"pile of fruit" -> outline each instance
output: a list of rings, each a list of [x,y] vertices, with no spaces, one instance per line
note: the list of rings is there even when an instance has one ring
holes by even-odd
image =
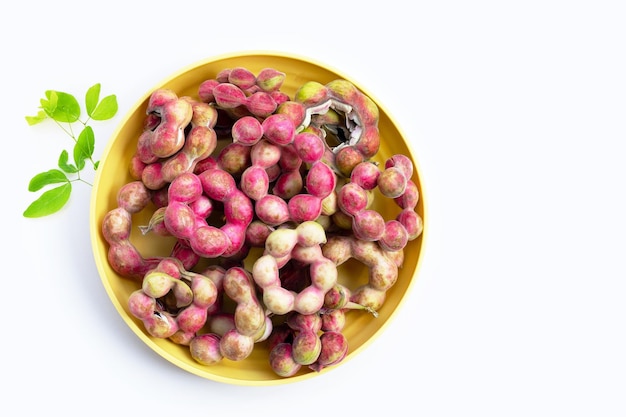
[[[162,87],[149,96],[144,124],[128,169],[132,179],[118,190],[116,207],[105,214],[101,233],[108,244],[108,263],[120,276],[139,283],[127,302],[130,313],[144,324],[147,334],[189,347],[191,357],[200,364],[210,365],[226,359],[238,362],[248,357],[258,343],[265,343],[269,352],[268,362],[275,374],[287,378],[307,367],[314,372],[339,363],[348,353],[348,342],[342,331],[348,314],[377,314],[404,261],[404,247],[422,233],[422,219],[416,211],[420,193],[412,179],[414,167],[410,158],[400,153],[375,163],[379,147],[379,110],[375,103],[350,82],[339,78],[324,85],[314,81],[303,83],[291,97],[281,90],[286,74],[270,67],[255,73],[243,67],[225,69],[199,85],[196,97],[183,96]],[[144,257],[130,240],[133,214],[152,209],[148,223],[138,226],[143,234],[172,239],[174,243],[168,256]],[[368,267],[368,283],[352,287],[338,277],[338,267],[352,258]],[[386,219],[372,206],[376,198],[390,198],[399,208],[396,218]]]

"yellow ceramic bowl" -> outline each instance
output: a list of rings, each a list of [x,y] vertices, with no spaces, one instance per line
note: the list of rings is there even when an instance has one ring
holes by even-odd
[[[201,365],[190,356],[189,348],[164,339],[153,338],[144,330],[143,323],[131,315],[127,305],[130,293],[139,288],[137,283],[121,277],[109,266],[107,258],[108,245],[102,236],[101,225],[106,213],[117,206],[116,197],[119,188],[132,180],[129,174],[129,162],[135,151],[138,138],[141,132],[149,96],[156,88],[170,88],[180,96],[186,95],[196,97],[199,84],[206,79],[214,78],[220,70],[241,66],[247,68],[256,74],[263,68],[272,67],[286,73],[286,79],[281,89],[292,97],[298,87],[310,80],[324,84],[336,79],[346,79],[375,101],[371,92],[335,69],[302,57],[274,52],[247,52],[213,57],[184,68],[146,92],[123,119],[104,150],[93,187],[90,211],[90,232],[95,260],[103,285],[115,307],[125,322],[144,343],[169,362],[193,374],[215,381],[239,385],[260,386],[275,385],[304,380],[320,374],[304,367],[294,376],[287,378],[277,376],[269,366],[267,348],[263,342],[257,343],[251,356],[239,362],[225,360],[210,366]],[[416,273],[421,260],[425,226],[423,234],[405,247],[405,259],[396,283],[387,293],[387,298],[377,317],[361,311],[348,312],[344,333],[349,343],[349,351],[342,363],[352,358],[378,337],[396,313],[416,278]],[[381,141],[380,149],[374,160],[381,162],[392,155],[399,153],[409,156],[413,160],[415,168],[412,180],[416,183],[420,192],[420,201],[416,209],[426,225],[423,185],[413,151],[392,117],[380,103],[376,102],[380,111],[379,125]],[[133,216],[132,242],[144,257],[168,255],[172,242],[166,238],[143,236],[135,225],[146,224],[153,211],[149,207]],[[339,268],[339,281],[355,289],[358,284],[367,282],[368,269],[355,261],[349,261]],[[386,219],[393,218],[399,209],[391,199],[383,199],[374,204]],[[332,371],[332,366],[324,369],[321,373]]]

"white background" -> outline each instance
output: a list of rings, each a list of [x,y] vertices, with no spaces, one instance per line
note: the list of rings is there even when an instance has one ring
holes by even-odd
[[[210,2],[206,1],[84,2],[60,0],[52,2],[16,2],[0,17],[0,52],[3,78],[1,99],[4,244],[0,404],[13,415],[38,415],[45,412],[68,415],[379,415],[391,409],[420,416],[626,416],[626,148],[626,8],[622,1],[391,1],[347,6],[337,1]],[[76,184],[68,206],[55,216],[26,220],[21,213],[37,195],[26,190],[33,174],[55,167],[59,152],[72,144],[54,125],[28,127],[23,116],[35,114],[44,90],[54,89],[82,95],[91,84],[102,83],[102,94],[117,94],[120,110],[113,121],[95,124],[97,155],[123,116],[146,91],[181,68],[214,55],[248,50],[273,50],[300,54],[335,67],[369,89],[398,122],[413,146],[422,175],[429,213],[424,262],[406,303],[386,332],[359,356],[323,376],[297,384],[274,387],[238,387],[209,381],[180,370],[148,349],[126,326],[107,297],[94,264],[88,228],[90,187]]]

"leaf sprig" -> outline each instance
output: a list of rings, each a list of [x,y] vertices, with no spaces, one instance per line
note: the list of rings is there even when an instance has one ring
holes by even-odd
[[[72,160],[68,151],[64,149],[59,155],[57,167],[37,174],[30,180],[28,187],[29,192],[36,192],[48,187],[36,200],[31,203],[23,213],[23,217],[32,218],[43,217],[57,212],[66,205],[69,200],[74,182],[79,181],[91,186],[92,184],[82,178],[81,174],[89,162],[95,172],[98,168],[99,160],[94,159],[95,137],[93,128],[88,124],[92,121],[104,121],[113,118],[118,110],[117,96],[109,95],[100,99],[101,84],[97,83],[87,90],[84,103],[87,116],[86,120],[81,120],[81,107],[77,99],[71,94],[59,91],[51,90],[45,91],[45,98],[40,99],[40,106],[37,115],[24,117],[28,124],[32,126],[49,119],[53,120],[73,141]],[[80,132],[76,136],[75,125],[82,126]]]

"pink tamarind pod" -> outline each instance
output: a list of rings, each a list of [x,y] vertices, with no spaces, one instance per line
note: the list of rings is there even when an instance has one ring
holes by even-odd
[[[192,126],[200,126],[209,128],[213,128],[216,126],[218,115],[217,109],[209,104],[203,101],[199,101],[188,96],[185,96],[181,98],[189,102],[192,108],[192,117],[190,122]]]
[[[212,91],[214,99],[218,106],[225,109],[233,109],[242,105],[246,102],[247,99],[245,93],[237,86],[231,83],[220,83],[214,87]]]
[[[327,367],[335,365],[341,362],[347,354],[348,350],[348,341],[344,334],[339,331],[325,331],[320,335],[321,349],[317,359],[313,364],[309,365],[309,368],[317,372],[318,372]]]
[[[405,228],[408,234],[408,240],[414,240],[422,233],[423,229],[423,222],[421,218],[414,210],[410,209],[403,209],[396,218]]]
[[[336,178],[335,174],[329,166],[323,162],[319,161],[313,163],[306,176],[305,182],[307,191],[312,195],[321,199],[325,198],[334,191],[336,184]]]
[[[251,200],[244,192],[239,189],[232,175],[220,168],[214,168],[201,172],[198,176],[202,184],[204,192],[210,199],[223,203],[225,224],[218,229],[212,226],[202,227],[196,230],[194,237],[190,242],[191,246],[196,250],[201,251],[201,255],[206,257],[233,256],[243,248],[245,240],[246,229],[254,217],[254,207]]]
[[[250,159],[251,147],[241,144],[242,143],[231,142],[220,151],[217,157],[218,166],[232,175],[238,176],[250,165],[251,157]]]
[[[168,101],[155,110],[161,115],[161,122],[152,132],[150,147],[154,155],[160,158],[167,158],[180,150],[185,142],[184,128],[190,123],[193,113],[191,105],[185,100],[181,99]]]
[[[250,336],[256,333],[266,325],[265,318],[265,314],[261,304],[258,299],[255,292],[254,282],[250,273],[245,269],[241,267],[231,267],[225,273],[223,283],[225,293],[236,303],[234,317],[236,330],[243,335]]]
[[[108,261],[112,268],[114,270],[123,277],[135,280],[141,280],[147,271],[153,268],[161,260],[158,258],[144,258],[130,241],[130,237],[132,222],[131,214],[122,208],[118,207],[108,211],[103,220],[101,229],[104,238],[109,245],[107,255]]]
[[[284,114],[272,114],[263,120],[262,125],[265,138],[271,142],[279,146],[284,146],[293,142],[295,135],[295,126],[292,120]]]
[[[151,200],[152,196],[152,190],[150,190],[140,181],[132,181],[122,186],[118,192],[117,197],[117,205],[131,214],[139,212],[145,208]]]
[[[245,116],[236,120],[233,125],[231,131],[233,142],[251,146],[260,141],[263,135],[263,129],[261,124],[256,117],[249,116]]]
[[[298,223],[316,220],[321,215],[322,207],[322,200],[318,197],[308,194],[297,194],[288,201],[288,207],[291,220]]]
[[[411,180],[407,180],[406,187],[404,193],[393,199],[399,207],[403,209],[415,209],[419,201],[419,191],[416,184]]]
[[[354,214],[353,219],[353,224],[352,226],[354,234],[359,239],[367,241],[378,241],[382,236],[385,229],[385,220],[379,212],[369,209],[362,210]]]
[[[264,118],[268,117],[274,113],[277,108],[277,104],[275,100],[271,94],[267,92],[263,91],[258,91],[249,96],[246,101],[245,105],[248,111],[252,114],[257,117]]]
[[[300,126],[304,124],[306,116],[306,111],[305,106],[301,103],[295,101],[287,100],[277,106],[276,113],[278,114],[282,114],[286,116],[290,119],[295,126]]]
[[[387,251],[397,251],[403,249],[406,245],[409,239],[409,235],[404,225],[397,220],[390,220],[385,223],[385,228],[383,233],[379,240],[379,243],[382,248]]]
[[[291,343],[284,342],[275,345],[270,351],[269,358],[270,367],[278,376],[285,377],[290,377],[296,374],[302,367],[302,365],[296,362],[293,357],[293,349]]]
[[[273,166],[279,163],[282,156],[282,152],[284,148],[275,145],[264,139],[262,139],[251,147],[250,154],[251,164],[266,168]]]
[[[189,343],[190,353],[194,360],[203,365],[212,365],[218,363],[223,359],[223,355],[221,354],[219,346],[220,342],[220,338],[217,334],[210,333],[199,335],[194,337]]]
[[[137,143],[135,155],[142,163],[147,164],[153,163],[159,160],[159,157],[153,153],[152,148],[152,143],[153,131],[144,131],[139,137]]]
[[[389,166],[382,171],[377,180],[377,186],[381,193],[385,196],[392,199],[400,196],[405,192],[407,181],[407,177],[405,177],[404,171],[399,167],[393,166]]]
[[[342,185],[337,192],[337,204],[340,209],[348,215],[353,216],[357,213],[365,209],[366,209],[368,199],[367,192],[355,182],[352,182]]]
[[[153,190],[157,190],[163,188],[167,183],[163,177],[162,170],[163,163],[160,161],[159,161],[146,165],[142,171],[141,176],[141,180],[147,188]]]
[[[286,77],[286,74],[273,68],[264,68],[257,74],[256,79],[256,85],[260,87],[263,91],[270,92],[275,92],[279,90],[282,86]]]
[[[210,103],[215,102],[215,98],[213,94],[213,90],[219,83],[219,81],[215,79],[208,79],[202,82],[201,82],[198,88],[198,95],[201,100],[206,103]]]
[[[246,68],[242,67],[233,67],[228,73],[228,82],[237,86],[242,90],[247,90],[251,88],[256,85],[256,77],[251,71]]]
[[[132,179],[137,180],[141,180],[143,171],[146,166],[146,164],[140,160],[139,156],[135,154],[131,158],[129,165],[129,174]]]
[[[193,172],[196,164],[201,160],[209,156],[215,150],[217,143],[217,137],[215,131],[209,127],[199,125],[193,127],[186,136],[185,142],[182,149],[162,164],[162,173],[163,179],[167,182],[172,182],[179,174],[187,172]]]
[[[256,201],[267,195],[269,188],[269,177],[265,169],[256,165],[252,165],[245,170],[241,175],[240,184],[241,190],[250,198]]]
[[[303,162],[308,163],[312,163],[321,160],[325,150],[325,145],[322,139],[315,134],[307,131],[308,132],[302,132],[297,134],[294,139],[294,146],[298,155]]]
[[[288,204],[283,198],[272,194],[267,194],[257,200],[255,207],[255,213],[259,219],[266,225],[270,227],[274,227],[282,224],[286,222],[290,219]]]
[[[357,164],[352,171],[350,178],[351,182],[357,184],[362,188],[366,190],[370,190],[374,189],[377,185],[377,180],[380,175],[380,171],[377,165],[368,161]]]
[[[345,177],[349,177],[353,169],[360,163],[371,158],[378,152],[380,141],[378,126],[379,110],[376,104],[349,81],[341,79],[336,79],[324,85],[317,82],[307,82],[299,88],[294,97],[294,101],[301,103],[305,108],[305,115],[302,125],[297,128],[313,126],[329,128],[335,133],[334,137],[338,143],[327,144],[334,155],[325,157],[325,161],[332,164],[336,171]]]
[[[175,201],[185,203],[189,203],[194,201],[202,195],[203,190],[201,181],[197,175],[190,172],[185,172],[176,177],[170,184],[168,188],[168,202],[173,202]]]
[[[174,319],[170,314],[158,310],[155,299],[147,295],[141,290],[135,290],[130,296],[128,301],[129,309],[132,315],[136,317],[142,321],[147,332],[154,337],[161,338],[167,338],[173,335],[178,329]]]

